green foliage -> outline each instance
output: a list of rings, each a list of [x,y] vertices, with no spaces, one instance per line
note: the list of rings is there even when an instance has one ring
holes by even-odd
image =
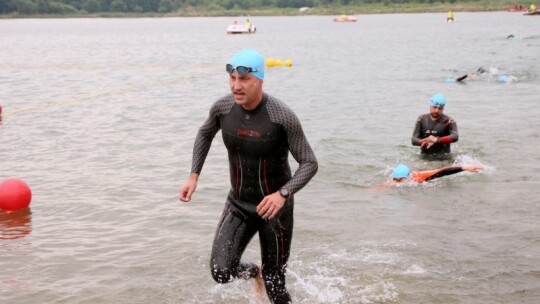
[[[83,4],[83,8],[86,12],[91,13],[95,13],[100,11],[100,2],[99,4],[98,0],[86,0]]]
[[[87,13],[96,14],[111,12],[116,14],[121,13],[131,13],[168,14],[173,13],[191,15],[231,15],[246,14],[257,15],[251,11],[266,14],[298,13],[298,7],[312,7],[312,14],[339,14],[346,11],[359,13],[374,12],[378,13],[383,12],[414,11],[414,7],[418,11],[443,11],[452,7],[473,10],[488,10],[503,9],[514,6],[516,0],[0,0],[0,15],[45,15],[49,14],[62,15],[79,15]]]
[[[113,0],[110,5],[108,9],[112,12],[126,12],[127,10],[127,6],[124,0]]]
[[[50,2],[49,5],[49,9],[48,13],[51,14],[58,14],[60,15],[65,14],[76,13],[78,10],[74,7],[70,5],[64,3],[58,2]]]
[[[173,2],[170,0],[161,0],[159,4],[159,12],[162,13],[167,13],[172,11],[173,9]]]
[[[28,0],[12,0],[12,2],[15,8],[15,11],[20,13],[23,14],[37,14],[38,12],[38,5],[32,1]]]

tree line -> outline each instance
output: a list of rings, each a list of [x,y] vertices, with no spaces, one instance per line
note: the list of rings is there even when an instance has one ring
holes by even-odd
[[[90,14],[107,12],[122,13],[171,13],[187,7],[192,7],[203,8],[211,11],[230,10],[245,10],[261,8],[290,8],[349,5],[356,6],[377,3],[391,4],[414,3],[435,3],[446,2],[450,3],[459,2],[472,2],[480,0],[0,0],[0,14],[5,15],[11,14],[32,15],[57,14],[59,15],[72,14]]]

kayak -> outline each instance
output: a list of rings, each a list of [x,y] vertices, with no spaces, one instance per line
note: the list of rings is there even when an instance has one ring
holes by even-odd
[[[529,10],[525,7],[521,7],[523,8],[511,8],[507,9],[507,12],[526,12]]]
[[[334,22],[357,22],[357,18],[350,16],[341,16],[333,19]]]
[[[227,27],[227,34],[253,34],[256,32],[256,28],[254,25],[248,26],[247,26],[244,24],[232,24]]]
[[[540,10],[534,10],[536,11],[532,11],[525,13],[523,14],[525,15],[540,15]]]

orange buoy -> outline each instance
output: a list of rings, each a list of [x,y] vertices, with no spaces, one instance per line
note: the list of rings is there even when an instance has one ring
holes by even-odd
[[[32,195],[30,187],[23,181],[17,178],[11,178],[6,180],[0,184],[0,208],[9,211],[14,211],[26,208],[30,205]]]

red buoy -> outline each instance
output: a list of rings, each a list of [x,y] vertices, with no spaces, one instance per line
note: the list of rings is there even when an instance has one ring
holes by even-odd
[[[15,178],[11,178],[6,180],[0,184],[0,208],[9,211],[14,211],[26,208],[30,205],[32,195],[30,187],[23,181],[19,179]]]

